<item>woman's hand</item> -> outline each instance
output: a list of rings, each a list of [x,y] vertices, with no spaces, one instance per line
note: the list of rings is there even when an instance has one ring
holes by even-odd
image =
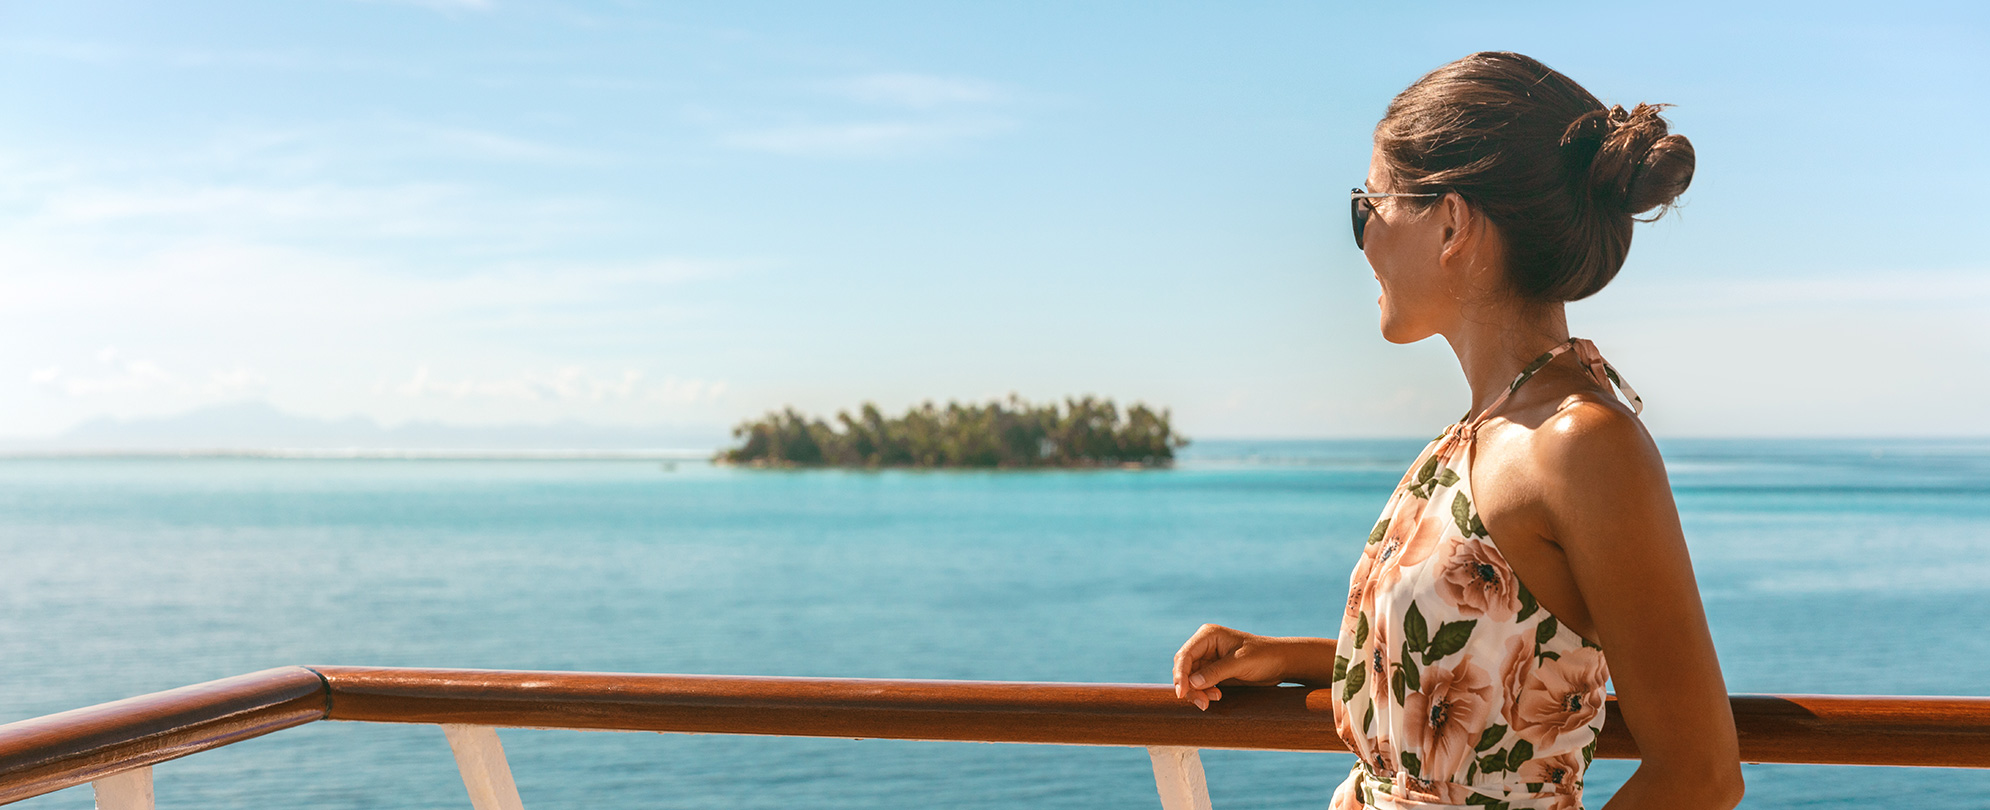
[[[1286,680],[1290,666],[1287,654],[1293,639],[1264,637],[1212,624],[1205,624],[1189,638],[1174,657],[1173,682],[1177,696],[1195,702],[1199,709],[1206,710],[1210,702],[1221,698],[1220,684],[1253,685],[1276,685]]]

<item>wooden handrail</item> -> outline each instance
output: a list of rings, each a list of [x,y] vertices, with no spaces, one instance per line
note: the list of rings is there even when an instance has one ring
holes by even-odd
[[[314,671],[286,666],[7,724],[0,726],[0,804],[8,803],[317,720],[325,718],[328,688]]]
[[[1170,687],[1157,685],[839,679],[289,666],[0,726],[0,805],[320,719],[457,725],[897,739],[1314,751],[1345,750],[1334,733],[1329,692],[1303,687],[1229,688],[1207,713],[1175,698]],[[1752,762],[1990,767],[1990,698],[1741,695],[1731,698],[1744,760]],[[1637,748],[1622,724],[1608,723],[1596,755],[1634,759]]]
[[[332,693],[330,720],[802,736],[1312,751],[1346,751],[1335,733],[1328,690],[1300,687],[1225,688],[1225,696],[1205,713],[1174,697],[1171,687],[1156,685],[925,681],[320,667]],[[1990,698],[1739,695],[1731,698],[1743,759],[1750,762],[1990,767]],[[1636,759],[1636,744],[1622,723],[1607,723],[1596,756]],[[1614,695],[1606,712],[1616,714]]]
[[[332,720],[614,730],[924,740],[1295,750],[1345,750],[1335,738],[1327,692],[1297,688],[1240,690],[1206,714],[1174,696],[1169,687],[1152,685],[893,680],[319,667],[332,691]]]

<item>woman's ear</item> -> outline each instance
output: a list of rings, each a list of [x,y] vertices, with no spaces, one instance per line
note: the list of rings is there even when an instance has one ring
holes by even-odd
[[[1440,218],[1442,239],[1440,262],[1449,265],[1462,259],[1469,260],[1480,237],[1479,218],[1474,210],[1457,193],[1447,193],[1438,201],[1436,215]]]

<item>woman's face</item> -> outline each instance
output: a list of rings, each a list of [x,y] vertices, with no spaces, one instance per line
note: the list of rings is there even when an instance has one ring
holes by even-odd
[[[1419,210],[1415,204],[1430,201],[1424,198],[1372,198],[1373,209],[1364,231],[1364,253],[1381,286],[1380,327],[1385,339],[1398,344],[1412,343],[1441,332],[1459,313],[1459,299],[1440,262],[1447,230],[1441,202]],[[1378,158],[1372,154],[1365,187],[1372,193],[1395,192]]]

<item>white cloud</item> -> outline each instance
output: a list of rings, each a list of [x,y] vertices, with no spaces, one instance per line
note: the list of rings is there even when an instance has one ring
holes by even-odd
[[[793,156],[818,157],[881,157],[929,150],[953,143],[992,135],[1013,128],[1009,122],[998,120],[970,121],[889,121],[856,123],[791,125],[731,133],[722,139],[724,144],[737,148]]]
[[[1981,433],[1981,402],[1990,400],[1990,378],[1969,372],[1990,366],[1990,336],[1979,327],[1990,310],[1990,274],[1981,271],[1877,270],[1870,273],[1774,279],[1632,281],[1570,309],[1575,333],[1594,339],[1646,401],[1645,421],[1656,434],[1678,436],[1741,435],[1951,435]]]
[[[67,374],[59,365],[40,368],[31,373],[30,382],[40,389],[70,397],[76,397],[156,391],[182,392],[189,387],[182,378],[150,360],[128,357],[114,347],[106,347],[98,351],[96,358],[103,370],[94,375]]]
[[[221,241],[186,244],[135,256],[93,256],[63,244],[0,240],[0,265],[10,269],[0,311],[19,320],[61,312],[78,317],[165,318],[190,325],[252,327],[265,325],[293,332],[321,329],[335,335],[370,326],[398,326],[442,321],[459,328],[479,323],[519,326],[533,318],[655,323],[671,315],[674,305],[663,293],[686,283],[729,275],[753,263],[674,258],[609,264],[515,262],[436,276],[379,262],[275,245]]]
[[[714,382],[696,379],[680,380],[674,377],[666,377],[662,382],[649,388],[645,399],[651,403],[669,405],[684,405],[716,402],[724,396],[729,383],[721,380]]]
[[[847,158],[852,157],[887,157],[918,153],[1006,132],[1018,126],[1008,111],[1015,94],[995,83],[975,79],[908,73],[881,73],[812,82],[806,86],[814,97],[782,111],[724,111],[692,107],[683,113],[689,122],[716,129],[719,143],[727,147],[790,156]],[[836,102],[825,109],[824,100]]]
[[[1746,308],[1795,306],[1802,308],[1835,305],[1930,305],[1946,307],[1969,301],[1990,301],[1990,270],[1921,270],[1908,272],[1882,271],[1862,274],[1796,278],[1702,280],[1686,283],[1656,283],[1645,285],[1673,303],[1699,307]]]
[[[365,2],[389,3],[418,6],[447,11],[459,10],[480,11],[488,11],[496,6],[491,0],[361,0]]]
[[[56,190],[43,199],[39,211],[22,223],[24,229],[84,227],[147,220],[210,231],[268,234],[274,231],[332,232],[390,237],[457,235],[496,229],[479,215],[490,210],[470,189],[442,184],[422,183],[370,188],[323,184],[293,185],[75,185]]]
[[[203,387],[203,393],[211,397],[228,398],[237,398],[243,395],[261,391],[267,388],[268,380],[265,376],[241,364],[227,370],[217,370],[210,373],[207,383]]]
[[[1011,95],[997,84],[978,80],[903,73],[887,73],[870,75],[829,82],[825,85],[832,93],[864,103],[918,109],[930,109],[947,106],[966,105],[984,105],[1007,100]]]
[[[484,378],[466,377],[446,379],[434,375],[427,366],[421,366],[404,382],[391,386],[377,385],[376,389],[406,397],[456,399],[486,398],[544,402],[600,403],[618,401],[637,401],[662,404],[696,404],[713,402],[723,395],[727,383],[669,377],[657,383],[644,383],[643,372],[627,368],[619,376],[597,377],[577,366],[564,367],[550,374],[527,372],[503,378]]]
[[[588,152],[501,133],[472,129],[440,127],[415,127],[434,142],[458,155],[466,154],[481,158],[493,160],[544,163],[601,163],[601,157]]]
[[[98,66],[188,67],[197,68],[219,67],[315,71],[320,70],[416,75],[426,73],[419,63],[365,56],[346,51],[327,51],[298,47],[274,49],[240,48],[150,48],[94,41],[38,39],[0,41],[0,52]],[[374,0],[427,6],[443,10],[459,9],[482,10],[490,8],[490,3],[477,0],[466,2],[407,0]]]
[[[127,49],[99,42],[59,40],[15,40],[0,43],[0,51],[11,53],[98,65],[108,65],[124,61],[130,55]]]

